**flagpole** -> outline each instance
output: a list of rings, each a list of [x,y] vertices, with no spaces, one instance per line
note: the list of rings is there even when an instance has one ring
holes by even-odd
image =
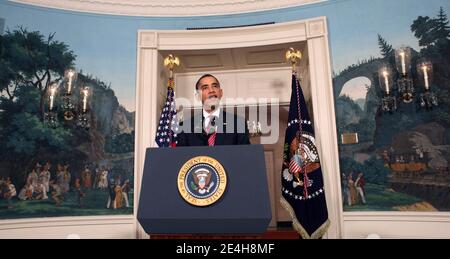
[[[174,84],[173,73],[175,66],[179,66],[180,62],[178,57],[174,56],[173,54],[169,54],[164,60],[164,66],[168,68],[169,70],[169,74],[168,87],[172,88],[172,89],[174,88]]]
[[[302,57],[300,50],[295,49],[291,46],[288,51],[286,53],[286,61],[291,62],[292,70],[292,74],[295,78],[297,74],[297,63],[299,62]],[[298,115],[299,133],[298,139],[299,143],[301,143],[302,135],[302,131],[301,118],[302,118],[301,114],[300,105],[299,94],[298,94],[300,89],[298,89],[299,87],[300,86],[296,85],[298,111]],[[296,77],[296,81],[297,83],[297,79]]]
[[[325,197],[322,174],[319,157],[315,144],[314,135],[314,129],[307,109],[306,104],[297,74],[297,66],[302,56],[300,51],[290,48],[286,53],[286,60],[292,64],[292,88],[288,119],[289,123],[286,129],[282,171],[282,194],[280,200],[282,205],[289,213],[292,219],[294,229],[300,234],[302,238],[321,238],[326,232],[330,223],[328,218],[328,214]],[[303,190],[297,187],[302,186]]]
[[[158,129],[156,135],[155,140],[159,147],[175,147],[177,134],[174,130],[178,131],[176,120],[175,90],[174,92],[175,87],[173,75],[174,68],[180,64],[179,58],[171,54],[164,59],[164,66],[169,69],[169,77],[167,85],[167,94],[166,99],[162,108]]]
[[[286,53],[286,61],[291,62],[292,70],[292,75],[296,78],[296,82],[297,84],[297,64],[300,60],[302,57],[300,50],[295,49],[291,46],[288,51]],[[298,89],[299,87],[300,86],[296,85],[298,112],[298,117],[299,131],[300,133],[298,139],[299,143],[301,143],[302,132],[301,119],[302,118],[301,114],[300,105],[299,94],[298,94],[300,89]]]
[[[297,71],[296,67],[298,62],[302,58],[302,54],[301,54],[300,50],[297,50],[291,47],[286,53],[286,60],[291,62],[292,68],[292,72],[294,75]]]
[[[308,192],[307,188],[309,183],[309,181],[306,170],[307,168],[307,162],[304,158],[304,150],[305,149],[301,148],[303,138],[302,136],[303,134],[301,120],[302,118],[300,106],[300,98],[299,94],[300,90],[300,86],[297,84],[298,80],[296,76],[297,74],[297,64],[302,57],[300,50],[294,49],[292,46],[286,53],[286,59],[291,62],[292,68],[292,73],[295,78],[296,86],[297,100],[298,118],[297,117],[299,128],[299,133],[297,137],[299,144],[300,157],[304,160],[302,164],[303,178],[304,196],[308,196]],[[295,175],[295,177],[300,184],[302,181],[299,175]]]

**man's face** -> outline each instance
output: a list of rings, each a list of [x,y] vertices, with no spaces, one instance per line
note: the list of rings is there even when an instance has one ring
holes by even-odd
[[[218,81],[213,77],[207,76],[209,77],[202,78],[199,83],[198,90],[200,93],[203,106],[206,111],[209,111],[216,109],[218,106],[223,94],[222,90]],[[212,109],[212,106],[215,106],[214,109]]]

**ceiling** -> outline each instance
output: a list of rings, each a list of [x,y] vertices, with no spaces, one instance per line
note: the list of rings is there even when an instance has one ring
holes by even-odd
[[[200,16],[243,13],[260,11],[299,6],[319,2],[327,0],[232,0],[211,0],[207,1],[203,0],[56,0],[8,0],[13,2],[74,11],[121,15],[138,16]]]

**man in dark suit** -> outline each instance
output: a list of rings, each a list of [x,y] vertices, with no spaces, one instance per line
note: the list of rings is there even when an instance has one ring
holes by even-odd
[[[223,95],[223,91],[217,78],[209,74],[205,74],[199,78],[196,84],[196,91],[202,102],[203,108],[201,112],[194,115],[189,121],[185,121],[183,126],[184,130],[178,134],[177,141],[177,146],[203,146],[226,145],[231,145],[250,144],[248,132],[244,119],[231,113],[224,112],[220,105],[220,100]]]

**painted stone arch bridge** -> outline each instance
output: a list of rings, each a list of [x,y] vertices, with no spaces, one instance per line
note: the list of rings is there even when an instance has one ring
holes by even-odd
[[[363,63],[359,65],[355,65],[348,68],[335,77],[333,79],[334,97],[338,97],[345,83],[354,78],[359,77],[367,77],[371,82],[373,87],[374,83],[374,80],[378,80],[377,71],[385,61],[382,59],[373,59],[373,60]]]

